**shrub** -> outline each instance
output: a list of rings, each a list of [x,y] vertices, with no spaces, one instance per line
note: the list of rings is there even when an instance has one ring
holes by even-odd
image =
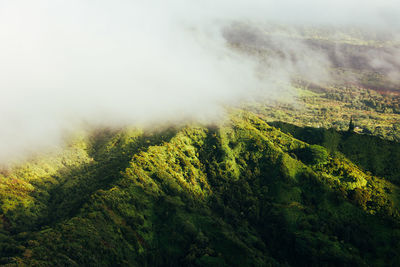
[[[321,164],[325,163],[328,159],[329,154],[328,154],[327,150],[323,147],[318,145],[311,145],[304,148],[299,149],[295,151],[294,151],[298,158],[303,162],[307,164],[311,164],[315,165],[316,164]]]

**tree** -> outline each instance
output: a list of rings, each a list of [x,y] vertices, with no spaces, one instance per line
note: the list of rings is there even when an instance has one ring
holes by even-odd
[[[307,164],[320,164],[325,163],[328,159],[329,154],[325,148],[321,146],[317,145],[311,145],[306,147],[295,152],[295,153],[301,161],[302,161]]]
[[[351,116],[350,120],[348,132],[353,132],[355,127],[353,121],[353,120]]]

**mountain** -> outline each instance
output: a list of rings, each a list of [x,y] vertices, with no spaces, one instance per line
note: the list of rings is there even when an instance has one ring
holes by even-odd
[[[6,266],[280,266],[341,266],[400,265],[400,196],[398,171],[399,145],[376,137],[322,129],[296,127],[281,123],[269,124],[259,116],[248,111],[233,110],[225,121],[212,125],[189,124],[156,130],[131,128],[117,129],[98,129],[74,138],[63,151],[36,157],[15,167],[2,170],[0,181],[0,263]],[[375,168],[368,164],[373,159],[381,164]],[[382,142],[393,150],[382,149]],[[370,153],[373,146],[378,153]]]

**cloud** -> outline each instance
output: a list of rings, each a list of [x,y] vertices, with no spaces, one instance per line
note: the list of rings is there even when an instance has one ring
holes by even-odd
[[[288,42],[283,39],[274,39],[275,44],[284,52],[284,57],[272,57],[266,65],[260,65],[260,61],[232,50],[224,33],[235,22],[263,23],[272,22],[294,25],[355,25],[397,31],[400,5],[393,1],[320,1],[313,0],[297,1],[226,0],[212,1],[177,0],[120,1],[5,0],[0,2],[0,122],[2,126],[0,134],[0,160],[6,160],[27,150],[34,151],[57,143],[64,130],[74,128],[83,120],[93,123],[116,125],[170,120],[215,118],[222,110],[221,106],[230,104],[262,94],[273,96],[279,93],[274,85],[274,78],[289,81],[294,72],[311,78],[324,77],[324,70],[330,63],[326,54],[309,48],[303,41]],[[378,66],[386,63],[381,61],[374,61]]]

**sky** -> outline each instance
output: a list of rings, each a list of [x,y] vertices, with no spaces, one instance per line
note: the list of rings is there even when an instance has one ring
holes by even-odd
[[[279,43],[299,56],[297,62],[273,59],[268,68],[261,70],[270,76],[260,79],[260,65],[258,61],[232,50],[223,34],[224,30],[235,22],[258,23],[279,23],[291,25],[350,27],[360,27],[366,30],[400,32],[400,2],[392,0],[383,1],[359,0],[338,1],[308,0],[264,0],[213,0],[150,0],[146,1],[124,0],[116,1],[94,0],[0,0],[0,124],[0,161],[5,161],[28,153],[59,144],[65,131],[72,131],[83,123],[98,124],[114,126],[142,123],[153,123],[191,119],[211,120],[219,117],[223,112],[223,107],[261,96],[273,97],[281,93],[270,79],[287,81],[293,73],[301,69],[304,75],[323,77],[323,68],[330,67],[325,55],[313,51],[301,43]]]

